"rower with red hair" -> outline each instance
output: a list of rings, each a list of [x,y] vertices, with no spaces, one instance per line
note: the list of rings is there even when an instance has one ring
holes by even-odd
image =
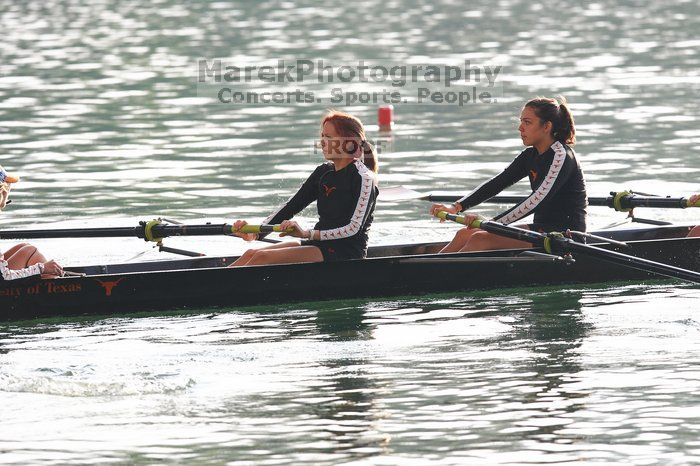
[[[299,238],[303,241],[286,242],[247,251],[231,266],[257,265],[347,260],[366,257],[369,229],[372,222],[378,191],[376,175],[378,166],[376,154],[367,139],[363,125],[359,119],[345,112],[329,111],[321,121],[321,146],[326,162],[318,166],[292,197],[265,220],[265,224],[279,224],[283,230],[292,229],[281,235]],[[304,229],[291,218],[316,200],[319,219],[312,229]],[[255,234],[236,234],[249,241],[256,239]],[[234,222],[234,228],[239,229],[247,224],[244,220]]]

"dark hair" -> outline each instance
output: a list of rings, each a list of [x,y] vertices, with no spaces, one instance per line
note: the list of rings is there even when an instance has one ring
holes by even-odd
[[[354,153],[357,148],[358,143],[363,151],[363,163],[371,170],[376,173],[378,172],[378,162],[377,155],[372,146],[367,140],[363,124],[358,118],[347,113],[334,110],[331,110],[323,116],[321,123],[321,127],[328,122],[332,124],[341,137],[349,139],[348,146],[348,153]]]
[[[524,105],[533,109],[536,115],[542,123],[552,122],[551,136],[557,141],[570,145],[574,145],[576,141],[576,132],[573,117],[568,107],[566,99],[560,95],[555,98],[550,98],[538,97],[530,100]]]

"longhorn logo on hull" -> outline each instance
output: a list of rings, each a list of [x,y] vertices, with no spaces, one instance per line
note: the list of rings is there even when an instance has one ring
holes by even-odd
[[[115,281],[104,281],[96,279],[97,282],[105,289],[106,295],[108,297],[112,295],[112,292],[115,287],[124,279],[122,278],[119,279]]]

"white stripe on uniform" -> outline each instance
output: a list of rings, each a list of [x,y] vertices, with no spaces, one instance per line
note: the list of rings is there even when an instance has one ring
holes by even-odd
[[[353,214],[349,223],[343,227],[327,230],[320,230],[320,240],[332,240],[346,238],[354,235],[358,233],[364,223],[366,214],[370,204],[374,187],[374,173],[367,168],[361,161],[357,160],[354,163],[362,179],[362,183],[358,200]]]
[[[554,151],[554,156],[549,171],[540,185],[533,193],[520,204],[511,210],[506,216],[496,220],[504,224],[510,224],[527,216],[533,211],[550,192],[563,166],[566,159],[566,151],[561,142],[557,141],[551,146]]]

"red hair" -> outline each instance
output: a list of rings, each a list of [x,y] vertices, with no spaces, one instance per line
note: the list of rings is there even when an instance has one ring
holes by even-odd
[[[363,149],[363,163],[371,170],[376,173],[378,172],[378,163],[376,154],[371,144],[367,141],[364,127],[361,121],[356,117],[344,112],[331,110],[324,115],[321,121],[321,128],[327,123],[331,123],[337,132],[341,137],[351,139]]]

